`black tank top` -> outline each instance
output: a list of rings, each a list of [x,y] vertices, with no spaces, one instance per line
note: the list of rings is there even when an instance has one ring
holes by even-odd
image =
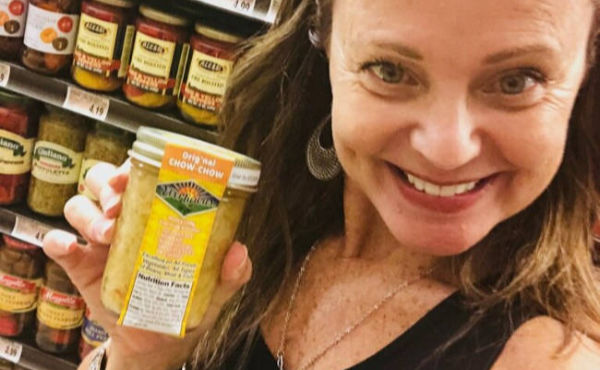
[[[486,370],[491,368],[513,332],[526,320],[535,316],[534,312],[528,312],[515,303],[509,311],[503,305],[490,309],[472,326],[466,326],[475,312],[466,305],[460,293],[455,293],[444,300],[430,311],[405,332],[372,356],[350,368],[354,370]],[[263,337],[259,335],[252,348],[248,362],[242,368],[248,370],[278,370],[275,359],[264,341]],[[464,328],[469,328],[462,336],[444,349],[442,348]],[[229,359],[223,368],[229,370],[237,367],[237,359]]]

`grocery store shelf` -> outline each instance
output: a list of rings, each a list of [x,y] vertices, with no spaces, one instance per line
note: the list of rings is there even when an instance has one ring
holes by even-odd
[[[105,122],[131,132],[136,132],[139,126],[151,126],[179,133],[212,142],[216,141],[218,133],[185,122],[171,115],[159,113],[130,104],[121,97],[89,92],[84,90],[65,80],[42,75],[28,70],[22,66],[8,62],[0,62],[0,86],[12,91],[28,96],[37,100],[73,111]],[[66,98],[77,95],[80,99],[76,102]]]
[[[26,337],[15,340],[14,339],[0,338],[0,356],[27,369],[34,370],[74,370],[78,367],[76,363],[77,359],[76,354],[71,353],[62,358],[42,351],[36,347],[32,340],[34,336],[33,333],[29,333]]]
[[[47,232],[53,229],[59,229],[74,233],[76,233],[74,229],[62,218],[56,218],[46,217],[35,213],[28,209],[26,205],[22,205],[0,206],[0,233],[7,234],[35,245],[41,246],[43,238]],[[82,238],[80,241],[84,242]]]

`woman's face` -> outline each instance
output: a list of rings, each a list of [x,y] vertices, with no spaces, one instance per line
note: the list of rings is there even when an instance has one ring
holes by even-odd
[[[457,254],[478,242],[497,224],[525,208],[548,187],[562,160],[570,113],[585,72],[586,50],[594,7],[589,0],[344,0],[334,2],[332,30],[328,48],[333,96],[332,119],[335,147],[349,181],[368,197],[395,238],[403,245],[438,255]]]

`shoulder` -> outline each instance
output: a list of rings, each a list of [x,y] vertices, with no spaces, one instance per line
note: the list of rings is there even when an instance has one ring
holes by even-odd
[[[572,339],[566,347],[564,345],[567,333],[563,324],[556,320],[547,316],[539,316],[527,321],[518,328],[507,342],[492,370],[511,370],[515,369],[528,370],[595,370],[600,369],[600,344],[580,333],[575,333]]]

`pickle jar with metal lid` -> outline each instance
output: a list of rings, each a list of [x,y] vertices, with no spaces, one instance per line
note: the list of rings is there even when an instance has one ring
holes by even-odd
[[[123,311],[121,324],[181,336],[186,327],[194,327],[200,323],[218,280],[224,255],[232,243],[248,197],[257,189],[260,172],[260,162],[229,150],[195,139],[152,128],[143,127],[138,130],[137,137],[130,152],[131,170],[127,188],[124,194],[121,214],[118,219],[102,281],[101,298],[105,307],[117,314]]]
[[[85,187],[85,177],[90,169],[98,163],[109,163],[119,167],[127,158],[127,153],[133,141],[133,135],[120,129],[105,123],[96,121],[93,128],[87,135],[78,184],[78,192],[89,197],[91,200],[96,200],[92,193]]]
[[[187,28],[189,21],[185,18],[164,12],[142,4],[139,9],[140,14],[136,22],[136,30],[130,64],[123,90],[126,98],[132,103],[149,108],[164,108],[175,104],[177,92],[178,92],[189,49]]]
[[[201,23],[195,23],[195,33],[190,39],[191,50],[187,65],[185,76],[182,82],[178,98],[177,104],[183,117],[187,120],[197,124],[214,125],[218,124],[218,116],[226,90],[227,84],[236,56],[236,47],[242,39],[240,36],[228,33]]]
[[[38,139],[34,145],[32,169],[27,203],[32,210],[38,213],[49,216],[62,216],[64,206],[68,199],[76,194],[86,136],[88,130],[86,121],[82,116],[48,105],[46,113],[40,117]]]
[[[135,28],[134,24],[136,3],[132,0],[84,0],[81,5],[81,16],[75,50],[72,71],[72,79],[85,88],[98,91],[114,91],[120,88],[126,76]]]

